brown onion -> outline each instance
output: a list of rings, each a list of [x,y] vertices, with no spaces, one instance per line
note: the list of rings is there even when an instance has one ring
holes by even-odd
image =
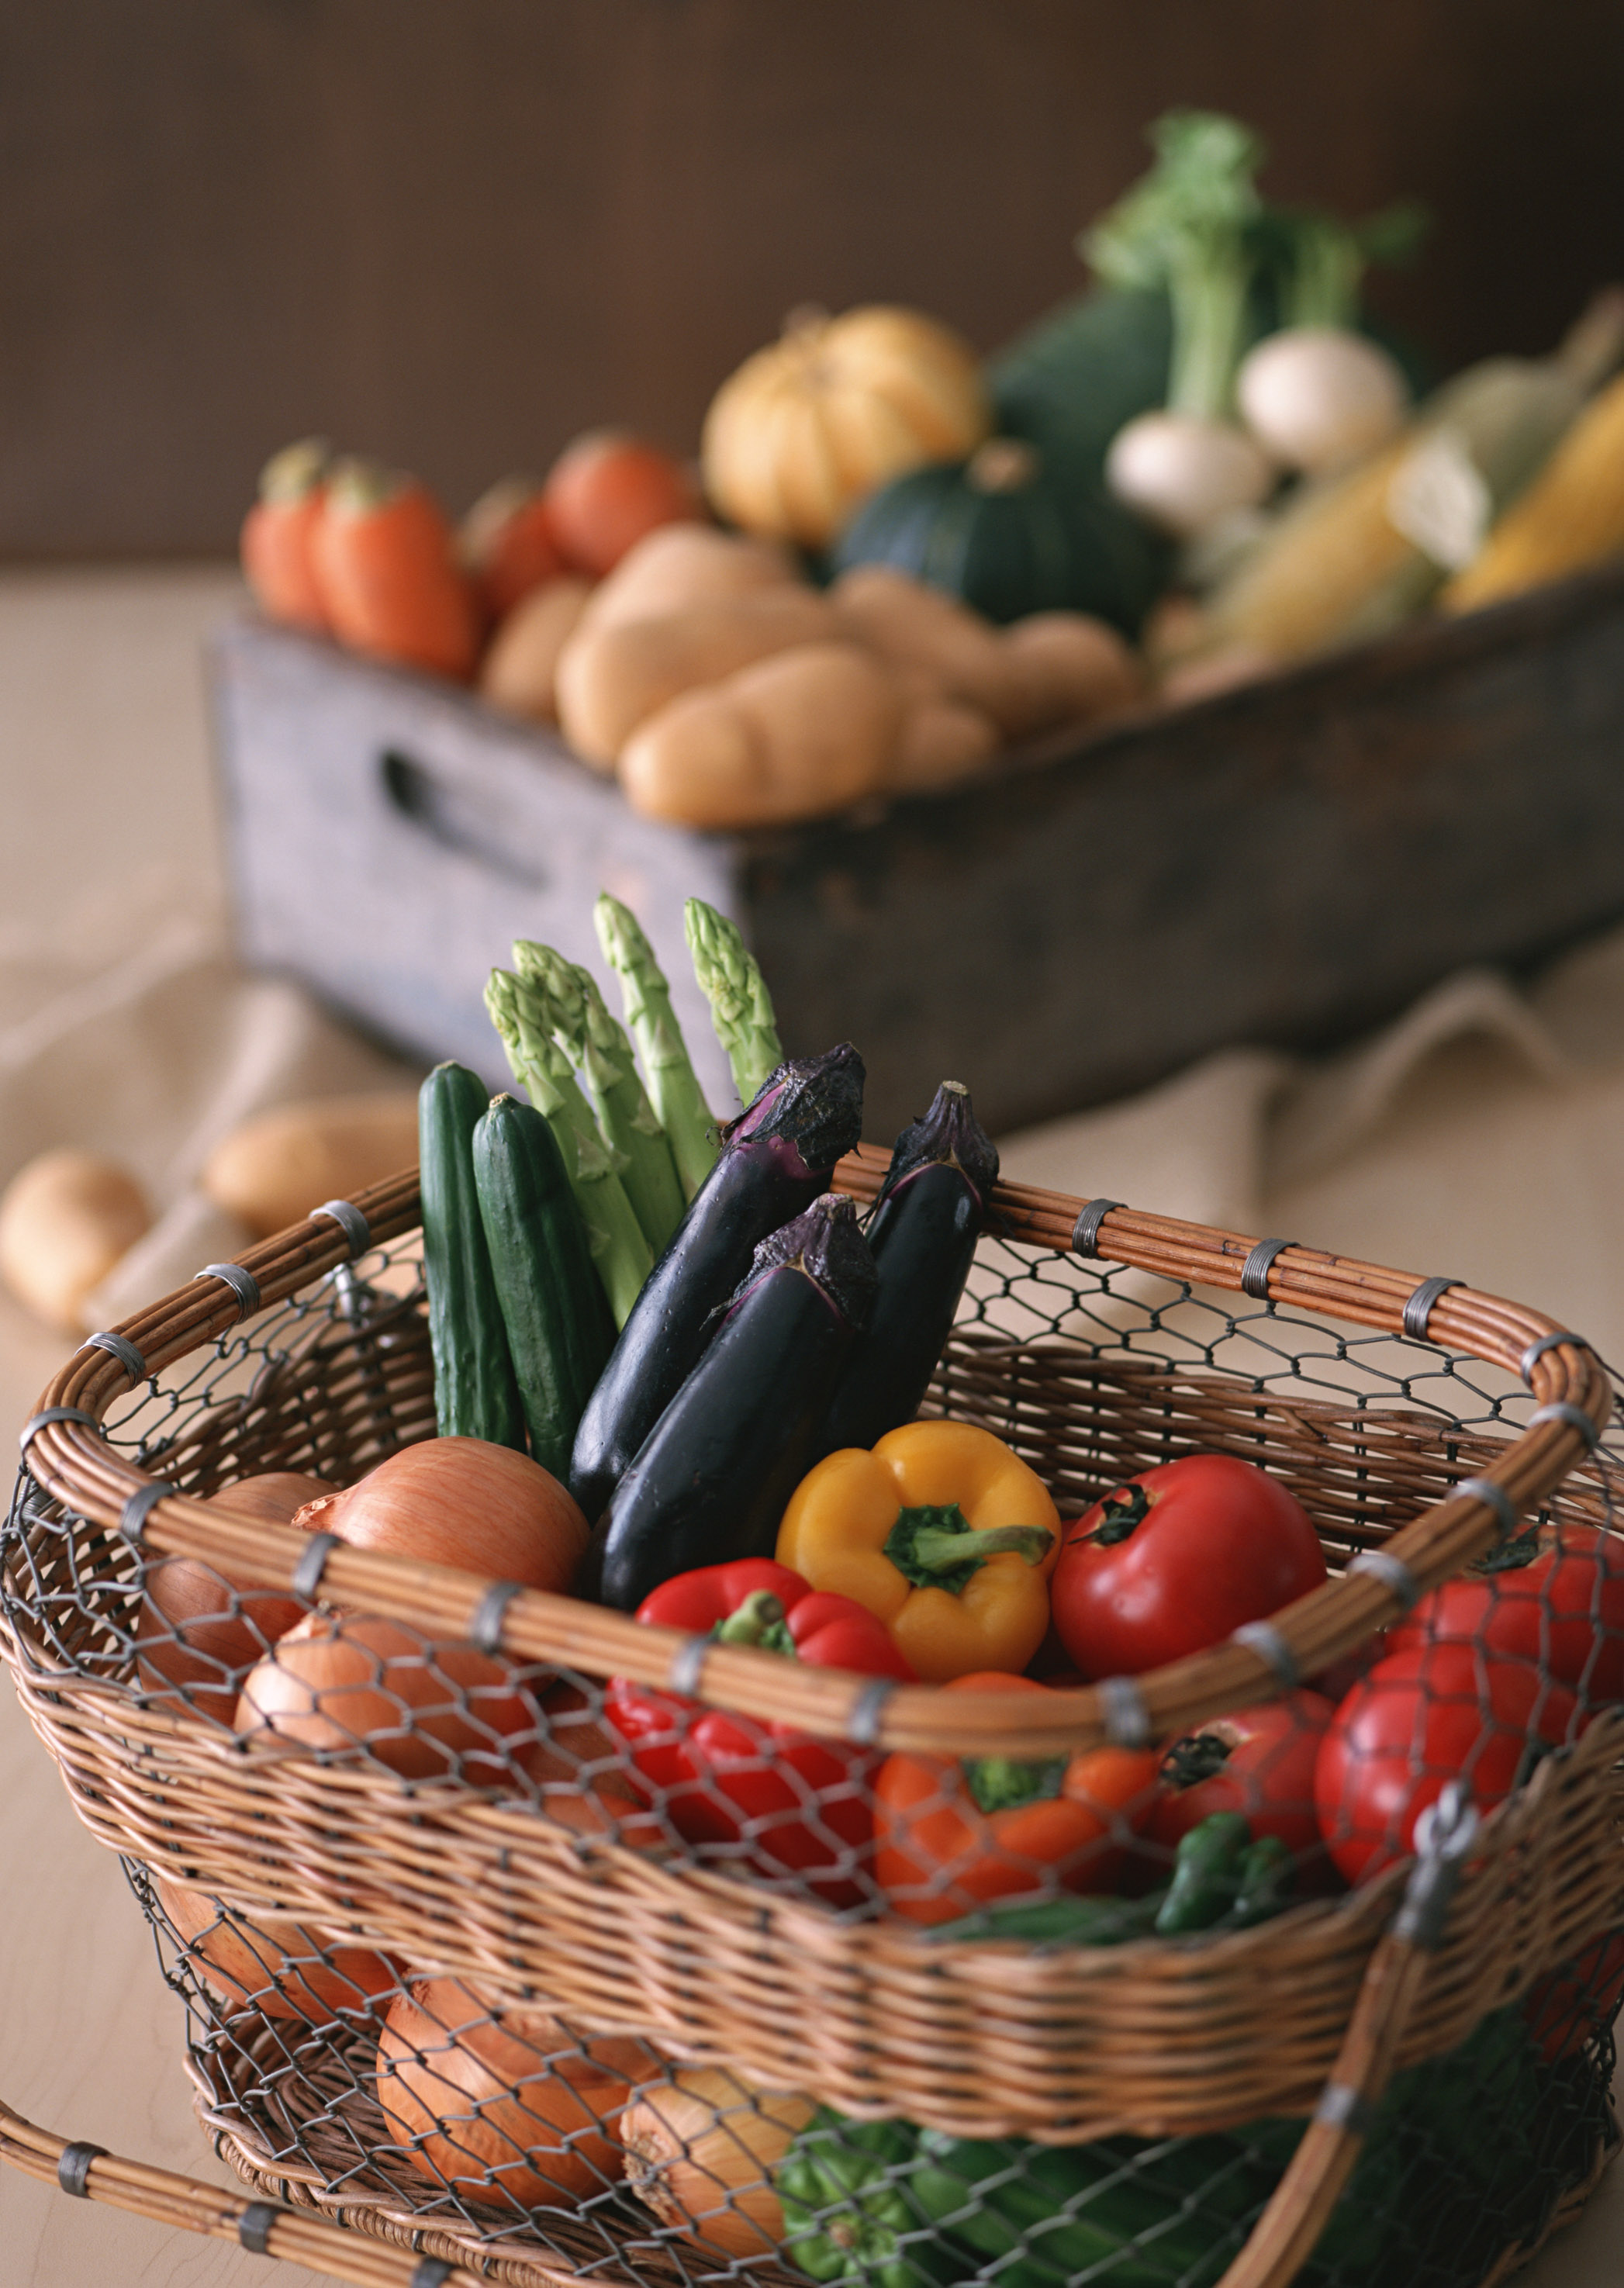
[[[723,2068],[685,2071],[639,2093],[617,2125],[629,2184],[656,2216],[702,2247],[734,2257],[759,2258],[776,2250],[784,2235],[784,2219],[772,2178],[796,2136],[813,2117],[813,2102],[797,2093],[757,2092]]]
[[[608,2133],[637,2082],[663,2070],[663,2061],[647,2044],[634,2037],[580,2038],[566,2022],[546,2014],[494,2006],[475,1989],[454,1978],[425,1981],[392,2004],[378,2043],[376,2093],[391,2133],[420,2175],[471,2202],[520,2209],[573,2205],[601,2190],[622,2174],[622,2156]]]
[[[371,1998],[399,1985],[399,1968],[387,1955],[369,1949],[330,1945],[292,1919],[269,1918],[256,1921],[226,1911],[205,1894],[153,1874],[154,1892],[201,1976],[228,2002],[254,2006],[265,2017],[325,2024],[341,2011],[360,2013]]]
[[[283,1591],[243,1585],[217,1562],[169,1556],[148,1567],[136,1629],[140,1680],[151,1690],[172,1687],[194,1711],[230,1725],[246,1672],[309,1609]],[[326,1480],[295,1472],[274,1472],[240,1480],[209,1498],[207,1505],[273,1525],[288,1526],[301,1507],[333,1493]]]
[[[446,1436],[404,1448],[345,1490],[307,1504],[293,1521],[302,1531],[330,1531],[353,1545],[463,1569],[485,1577],[560,1593],[567,1593],[588,1540],[587,1521],[566,1488],[532,1459],[514,1450],[471,1437]]]
[[[454,1775],[483,1787],[511,1784],[512,1760],[505,1743],[515,1735],[535,1736],[541,1721],[539,1703],[511,1663],[482,1655],[464,1641],[431,1640],[408,1625],[374,1616],[311,1614],[249,1673],[236,1712],[236,1729],[249,1736],[266,1734],[319,1751],[368,1756],[405,1777],[418,1779]]]

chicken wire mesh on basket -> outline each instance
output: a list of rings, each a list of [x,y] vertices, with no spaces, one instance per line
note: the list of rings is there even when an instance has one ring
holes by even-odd
[[[1612,2149],[1611,2020],[1624,1977],[1623,1878],[1573,1804],[1606,1790],[1612,1704],[1624,1698],[1624,1560],[1612,1563],[1612,1456],[1605,1445],[1502,1541],[1488,1571],[1429,1598],[1385,1645],[1209,1720],[1042,1754],[966,1756],[834,1738],[708,1703],[699,1658],[661,1684],[503,1650],[503,1595],[467,1634],[324,1604],[319,1564],[290,1591],[234,1587],[230,1566],[154,1553],[69,1507],[24,1468],[5,1535],[4,1614],[19,1681],[91,1824],[120,1847],[187,2015],[199,2105],[222,2150],[259,2190],[499,2277],[1007,2284],[1007,2288],[1216,2282],[1247,2241],[1302,2140],[1371,1946],[1396,1903],[1414,1815],[1455,1778],[1506,1832],[1490,1915],[1532,1942],[1451,1952],[1364,2138],[1363,2157],[1302,2277],[1318,2284],[1480,2281],[1552,2228]],[[928,1406],[1006,1441],[1073,1520],[1139,1474],[1197,1452],[1257,1464],[1303,1504],[1335,1573],[1498,1464],[1536,1407],[1526,1383],[1456,1348],[1011,1240],[986,1240]],[[307,1286],[106,1410],[101,1435],[166,1485],[202,1498],[271,1472],[346,1483],[433,1433],[432,1382],[414,1247],[406,1240]],[[551,1955],[499,1875],[531,1833],[564,1832]],[[729,1639],[790,1650],[796,1621],[742,1585]],[[1362,1728],[1327,1781],[1330,1697],[1362,1694]],[[138,1813],[113,1773],[169,1757],[172,1784]],[[1210,1965],[1227,1998],[1200,2033],[1178,2014]],[[1155,2049],[1157,1966],[1168,1980],[1164,2048]],[[1066,1654],[1050,1645],[1036,1671],[1063,1684]],[[481,1816],[499,1847],[471,1854]]]

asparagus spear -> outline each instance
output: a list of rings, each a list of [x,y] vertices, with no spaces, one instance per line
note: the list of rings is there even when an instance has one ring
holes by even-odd
[[[648,1095],[669,1146],[685,1199],[692,1201],[716,1161],[719,1148],[717,1124],[704,1100],[670,1003],[668,983],[634,916],[624,904],[605,891],[595,902],[594,919],[603,956],[620,979],[624,1014],[640,1054]]]
[[[585,1224],[593,1259],[618,1328],[623,1325],[653,1263],[653,1252],[564,1053],[552,1039],[546,1001],[533,987],[496,969],[486,987],[486,1005],[504,1046],[514,1075],[553,1129]]]
[[[597,1113],[598,1128],[614,1157],[634,1212],[656,1258],[661,1252],[683,1215],[685,1204],[673,1158],[637,1072],[632,1045],[624,1029],[608,1012],[591,972],[571,963],[551,948],[520,940],[513,947],[514,965],[521,980],[536,987],[548,999],[554,1034],[585,1084]]]
[[[685,931],[697,980],[710,1003],[716,1035],[729,1057],[741,1103],[748,1106],[784,1057],[766,985],[736,926],[702,901],[690,897],[685,908]]]

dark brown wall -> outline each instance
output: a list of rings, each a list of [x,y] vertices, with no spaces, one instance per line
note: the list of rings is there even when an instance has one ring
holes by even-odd
[[[937,312],[991,348],[1079,282],[1072,234],[1145,163],[1141,125],[1173,101],[1232,108],[1267,134],[1271,191],[1358,211],[1408,191],[1431,202],[1439,225],[1425,266],[1382,296],[1450,364],[1485,349],[1547,346],[1595,282],[1624,270],[1624,9],[1618,0],[8,0],[0,15],[0,554],[216,551],[228,546],[263,455],[309,429],[421,469],[457,507],[508,467],[538,467],[576,427],[615,418],[688,447],[714,385],[797,301],[904,298]]]

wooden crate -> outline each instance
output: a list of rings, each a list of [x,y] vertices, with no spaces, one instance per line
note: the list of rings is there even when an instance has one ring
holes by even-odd
[[[1460,964],[1529,962],[1624,914],[1624,569],[1617,568],[1456,622],[1429,624],[1180,711],[1147,716],[1025,758],[1020,767],[960,791],[803,828],[733,835],[694,834],[644,822],[554,737],[505,719],[451,687],[362,663],[321,643],[246,621],[220,632],[211,667],[242,945],[250,961],[292,972],[379,1033],[427,1057],[457,1056],[495,1081],[507,1078],[479,997],[486,973],[521,933],[597,964],[590,902],[607,886],[636,908],[671,975],[679,1013],[715,1105],[733,1100],[682,949],[681,902],[697,893],[738,918],[763,964],[792,1053],[852,1039],[869,1064],[868,1134],[884,1139],[920,1110],[942,1076],[964,1077],[995,1132],[1113,1097],[1226,1044],[1323,1047],[1391,1013]]]

